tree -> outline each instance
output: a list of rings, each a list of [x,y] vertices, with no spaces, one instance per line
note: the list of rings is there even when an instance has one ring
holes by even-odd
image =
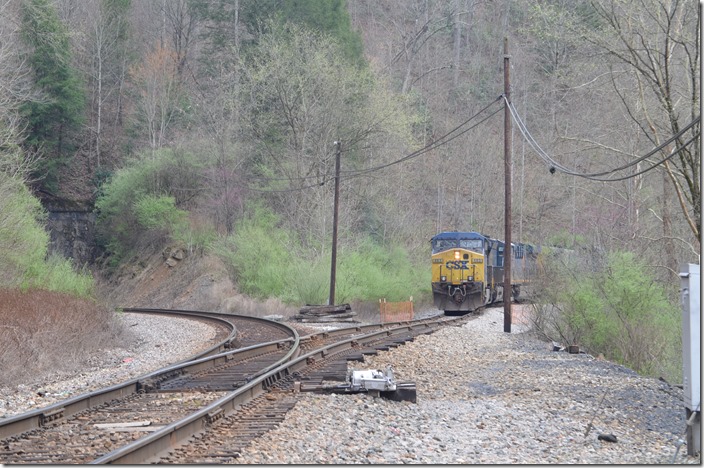
[[[180,88],[177,73],[178,60],[175,52],[170,48],[156,45],[152,51],[148,53],[143,62],[133,67],[130,74],[139,93],[138,97],[140,116],[146,122],[149,145],[153,151],[164,146],[167,131],[175,114],[179,111]]]
[[[230,52],[229,46],[238,48],[256,44],[260,35],[267,32],[261,27],[269,20],[275,19],[276,28],[287,22],[295,23],[315,31],[329,35],[337,40],[344,59],[359,66],[365,66],[361,36],[352,28],[346,0],[239,0],[229,1],[195,0],[189,4],[197,19],[207,24],[203,37],[208,42],[206,59],[214,57],[221,58],[222,52]]]
[[[625,66],[626,78],[633,78],[638,86],[630,92],[619,84],[621,73],[612,73],[613,84],[629,117],[654,146],[658,146],[684,129],[699,116],[700,104],[699,48],[700,20],[696,3],[677,0],[645,0],[630,3],[611,0],[594,0],[592,5],[604,28],[598,32],[585,31],[584,38],[608,53],[614,61],[614,67]],[[664,163],[666,173],[675,189],[682,214],[692,232],[697,246],[701,247],[701,185],[700,123],[699,122],[661,151],[662,158],[667,158],[676,148],[680,150],[675,157]],[[671,240],[670,222],[667,215],[663,220],[664,238]],[[666,191],[663,198],[665,204],[669,199]],[[663,209],[666,216],[668,210],[666,204]],[[670,187],[665,182],[664,191]]]
[[[26,153],[21,149],[23,124],[19,114],[23,102],[38,98],[36,92],[32,90],[32,80],[31,71],[25,62],[20,57],[21,42],[17,26],[17,12],[13,9],[10,1],[0,2],[0,35],[3,39],[0,43],[0,171],[10,176],[22,178],[26,177],[33,164],[33,153]]]
[[[121,97],[127,60],[128,22],[127,16],[132,0],[100,0],[95,6],[90,24],[89,41],[87,54],[91,60],[88,74],[91,99],[90,130],[92,134],[91,156],[98,170],[101,169],[106,116],[109,108],[115,116],[112,122],[119,123],[121,110]]]
[[[326,250],[332,199],[332,179],[335,161],[333,142],[342,141],[344,170],[350,171],[365,164],[376,164],[388,157],[390,147],[397,150],[409,141],[409,122],[400,110],[402,104],[383,90],[367,71],[338,60],[342,53],[337,42],[330,37],[292,23],[277,27],[270,21],[258,42],[242,63],[240,100],[243,104],[243,126],[247,136],[254,142],[247,166],[256,177],[264,179],[263,187],[277,207],[287,214],[287,220],[304,241],[319,245],[321,254]],[[347,191],[341,207],[348,210],[340,217],[350,229],[359,227],[362,197]],[[251,178],[252,184],[257,184],[257,178]]]
[[[243,179],[244,171],[242,155],[247,151],[248,145],[244,140],[240,126],[240,103],[238,97],[239,83],[237,69],[229,70],[224,62],[217,68],[211,63],[210,78],[196,84],[199,95],[195,102],[194,109],[204,137],[198,141],[198,151],[205,153],[204,159],[209,160],[209,168],[207,172],[207,208],[217,226],[223,226],[228,234],[232,233],[236,215],[242,212],[244,196]]]
[[[42,164],[42,170],[46,185],[51,185],[55,166],[74,149],[73,132],[79,129],[84,117],[84,91],[83,86],[71,64],[71,52],[68,30],[60,21],[54,8],[48,0],[25,0],[21,6],[21,33],[24,41],[30,49],[27,59],[33,73],[34,85],[41,94],[40,98],[24,103],[20,111],[28,124],[26,144],[28,151],[39,150],[46,159]]]
[[[195,13],[193,3],[187,0],[172,0],[164,3],[165,17],[170,26],[171,32],[173,49],[176,55],[177,67],[177,72],[179,76],[183,75],[192,49],[194,45],[198,19]]]

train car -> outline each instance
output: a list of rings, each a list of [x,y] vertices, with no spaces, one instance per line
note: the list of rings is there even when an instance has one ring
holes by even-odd
[[[439,233],[431,239],[431,249],[432,289],[435,306],[447,314],[473,312],[481,307],[504,299],[503,286],[505,243],[497,239],[475,232],[461,232],[454,231]],[[523,285],[529,284],[536,273],[540,248],[529,244],[511,243],[512,264],[511,271],[512,299],[518,299]]]

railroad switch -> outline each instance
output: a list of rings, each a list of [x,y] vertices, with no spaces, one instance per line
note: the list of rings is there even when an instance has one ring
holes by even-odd
[[[348,394],[357,393],[367,393],[375,397],[381,397],[396,401],[405,401],[416,402],[416,387],[414,382],[397,382],[394,377],[392,368],[389,364],[384,371],[376,369],[364,370],[357,370],[348,372],[346,384],[337,385],[326,385],[304,386],[298,381],[293,387],[300,392],[309,391],[328,393]]]

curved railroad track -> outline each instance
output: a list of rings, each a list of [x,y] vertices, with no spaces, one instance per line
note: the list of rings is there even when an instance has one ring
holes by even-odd
[[[87,463],[132,440],[139,435],[182,418],[250,379],[263,370],[290,358],[298,346],[298,332],[286,325],[258,318],[191,311],[174,311],[147,309],[124,309],[130,312],[167,314],[191,317],[198,320],[214,321],[218,326],[231,330],[223,340],[193,358],[119,384],[71,398],[46,407],[8,418],[0,422],[0,463]],[[233,379],[227,388],[207,389],[195,382],[210,370],[214,374],[224,369],[239,375],[238,380]],[[168,393],[155,391],[162,385],[170,386]]]
[[[301,394],[293,391],[296,382],[319,383],[325,380],[345,380],[348,361],[412,340],[417,334],[430,333],[445,324],[464,322],[468,317],[444,318],[361,326],[319,333],[300,338],[295,330],[283,324],[257,318],[192,311],[171,311],[152,309],[125,309],[125,311],[143,313],[188,314],[199,319],[222,319],[232,324],[236,332],[201,356],[140,377],[125,383],[87,394],[0,422],[0,462],[5,463],[140,463],[160,461],[174,463],[222,462],[228,457],[236,457],[240,448],[279,423]]]
[[[166,455],[149,458],[150,462],[174,464],[198,464],[227,463],[239,457],[241,452],[251,441],[277,426],[302,395],[300,387],[322,387],[324,382],[334,381],[341,383],[347,379],[347,361],[362,361],[364,355],[370,355],[402,345],[419,335],[431,333],[446,324],[459,325],[478,316],[472,315],[452,319],[442,318],[340,329],[308,336],[303,338],[321,346],[309,346],[311,350],[276,371],[283,376],[266,391],[241,406],[237,410],[224,417],[223,421],[211,425],[206,430],[194,435],[191,441],[172,450]]]

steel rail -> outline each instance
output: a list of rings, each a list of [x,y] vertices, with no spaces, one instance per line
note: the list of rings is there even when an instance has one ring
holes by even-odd
[[[457,318],[406,324],[391,328],[374,331],[365,335],[353,337],[306,353],[263,374],[236,390],[188,416],[146,436],[90,462],[92,464],[116,463],[125,464],[139,464],[155,462],[166,452],[186,443],[187,439],[206,430],[215,421],[238,410],[243,405],[262,394],[278,381],[315,363],[329,356],[373,341],[384,335],[391,336],[410,331],[417,334],[433,332],[445,324],[463,321],[468,316],[462,316]]]
[[[292,342],[291,348],[284,358],[280,359],[280,363],[286,362],[298,353],[300,338],[296,330],[283,324],[264,319],[244,316],[228,315],[232,317],[243,318],[265,322],[270,326],[276,326],[288,331],[293,337],[251,346],[222,352],[190,360],[183,361],[169,366],[108,387],[76,396],[45,407],[0,420],[0,439],[8,438],[28,431],[42,428],[56,421],[70,417],[77,413],[142,391],[150,382],[157,381],[162,377],[178,372],[185,373],[194,373],[220,365],[232,359],[234,355],[242,358],[246,358],[275,351],[280,347],[282,343]],[[183,311],[187,314],[178,315],[199,315],[197,311]],[[160,311],[172,314],[178,314],[178,310]],[[144,309],[139,312],[154,313]]]
[[[430,321],[454,321],[454,319],[450,319],[446,316],[439,316],[435,317],[405,321],[400,321],[379,323],[375,324],[359,325],[343,328],[339,328],[302,336],[301,339],[302,344],[314,340],[319,336],[324,338],[345,335],[355,332],[361,333],[366,332],[370,332],[374,330],[378,330],[404,326],[415,324],[424,323]],[[462,316],[457,316],[458,320],[464,317]]]

